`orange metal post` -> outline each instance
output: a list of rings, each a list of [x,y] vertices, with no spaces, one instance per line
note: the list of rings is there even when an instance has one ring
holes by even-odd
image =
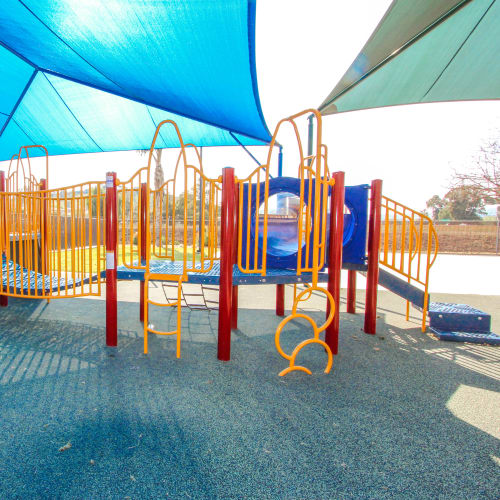
[[[147,188],[147,183],[142,183],[141,188],[140,195],[141,193],[140,202],[140,248],[140,261],[141,265],[144,265],[146,260],[146,233],[147,229],[146,225],[147,195],[148,197]],[[144,292],[145,282],[140,280],[140,321],[143,322],[144,320]]]
[[[41,249],[42,263],[41,269],[43,275],[49,274],[48,247],[48,230],[47,203],[46,194],[43,194],[44,201],[41,205],[41,231],[43,231],[43,239],[41,236],[41,240],[43,243],[43,248]],[[40,179],[40,191],[47,191],[47,183],[46,179]]]
[[[365,311],[364,332],[370,334],[376,334],[376,329],[377,290],[378,285],[379,267],[380,240],[381,236],[381,213],[382,191],[382,180],[374,180],[371,185],[370,208],[368,238],[368,265],[366,289]]]
[[[0,171],[0,192],[5,192],[5,173],[4,171]],[[7,307],[8,305],[8,296],[4,295],[0,295],[0,307]],[[6,226],[5,215],[5,200],[4,202],[4,212],[0,215],[2,219],[1,220],[3,228],[7,227]],[[6,245],[10,244],[9,243],[9,236],[7,233],[6,241]]]
[[[220,281],[219,284],[219,307],[218,330],[218,359],[224,361],[230,361],[231,324],[232,302],[232,282],[234,250],[234,239],[235,195],[235,182],[234,169],[229,167],[223,168],[222,181],[221,231]]]
[[[333,354],[338,354],[339,321],[340,315],[340,287],[342,263],[343,233],[344,207],[344,180],[345,176],[344,172],[335,172],[332,176],[335,182],[332,190],[330,212],[330,232],[328,252],[329,257],[328,264],[328,284],[327,288],[333,298],[335,310],[333,319],[326,329],[325,336],[325,342],[330,348]],[[326,317],[328,318],[330,314],[330,303],[328,300],[327,305]]]
[[[347,313],[355,314],[356,298],[356,279],[357,275],[355,270],[348,270],[348,277],[347,300]]]
[[[106,346],[117,346],[117,253],[117,200],[116,173],[109,171],[106,175]]]

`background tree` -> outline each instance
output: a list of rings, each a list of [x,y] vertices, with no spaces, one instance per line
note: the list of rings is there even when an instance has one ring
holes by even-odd
[[[105,194],[102,190],[100,191],[101,195],[99,202],[99,213],[98,215],[97,202],[97,188],[93,187],[91,190],[90,204],[87,200],[88,215],[94,217],[99,217],[103,218],[105,214],[105,204],[106,206]],[[117,200],[117,210],[119,217],[122,209],[122,200],[121,193],[118,193]]]
[[[480,220],[481,216],[486,214],[484,207],[483,195],[480,189],[472,186],[463,186],[452,188],[444,197],[446,204],[442,212],[442,218],[449,218],[453,220]]]
[[[155,198],[155,202],[158,209],[164,198],[165,194],[162,189],[161,193],[159,190],[164,183],[164,172],[162,166],[162,149],[154,149],[153,154],[153,158],[155,162],[155,167],[153,179],[154,181],[154,190],[157,191]],[[150,150],[138,150],[139,154],[142,156],[148,155]]]
[[[469,186],[461,186],[450,189],[442,199],[437,195],[433,196],[427,203],[427,208],[432,210],[433,220],[478,220],[486,213],[484,209],[484,204],[481,190],[477,188]]]
[[[164,172],[162,166],[162,149],[155,149],[153,152],[153,158],[155,162],[154,179],[154,189],[158,191],[163,184],[164,182]],[[137,150],[141,156],[145,156],[149,154],[149,150]]]
[[[445,202],[438,195],[434,195],[431,199],[427,200],[426,205],[427,209],[426,212],[430,211],[430,215],[433,220],[435,221],[439,219],[439,215],[444,206]]]
[[[188,218],[192,218],[194,214],[194,188],[190,188],[186,198],[187,210],[187,214]],[[183,217],[184,205],[184,193],[177,196],[175,202],[176,218],[178,219]],[[208,189],[204,192],[205,198],[205,220],[208,224],[209,214],[209,206],[210,202]],[[199,191],[197,194],[196,206],[197,218],[201,217],[199,212],[200,208],[199,206],[200,202]],[[169,206],[170,211],[172,206],[172,205],[170,201]]]
[[[442,199],[437,194],[428,200],[426,205],[434,220],[442,219],[461,220],[477,220],[487,213],[484,209],[485,204],[500,204],[500,140],[496,139],[485,144],[473,158],[469,168],[465,171],[454,171],[451,183],[450,189]]]
[[[489,141],[485,146],[481,147],[479,152],[474,158],[470,168],[465,172],[454,171],[452,186],[457,188],[462,186],[466,187],[475,188],[482,198],[484,203],[489,204],[500,204],[500,140]]]

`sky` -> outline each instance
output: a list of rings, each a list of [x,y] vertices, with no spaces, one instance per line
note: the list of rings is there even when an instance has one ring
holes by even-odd
[[[445,195],[454,169],[466,170],[481,145],[490,138],[500,136],[500,101],[412,105],[331,115],[323,118],[323,142],[328,146],[330,171],[342,170],[346,172],[346,185],[370,183],[375,178],[382,178],[384,194],[415,209],[424,209],[426,200],[436,194]],[[271,134],[278,120],[307,108],[317,108],[341,78],[375,28],[390,4],[390,0],[257,0],[256,57],[259,91],[263,112]],[[85,181],[104,179],[105,171],[115,171],[123,181],[144,165],[145,159],[135,151],[53,157],[50,161],[50,187],[58,187]],[[257,166],[241,147],[233,148],[203,148],[204,171],[210,176],[217,177],[224,166],[233,166],[241,178]],[[296,175],[297,166],[294,148],[288,140],[280,137],[279,141],[284,144],[284,175]],[[176,151],[170,151],[163,155],[166,179]],[[267,147],[250,148],[257,159],[263,163],[267,154]],[[9,164],[0,161],[0,168],[7,169]]]

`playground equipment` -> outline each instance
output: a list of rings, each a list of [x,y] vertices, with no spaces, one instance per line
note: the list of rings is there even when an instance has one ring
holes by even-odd
[[[205,176],[198,148],[191,144],[184,144],[180,130],[174,122],[167,120],[158,125],[150,150],[148,165],[121,183],[113,172],[106,175],[106,182],[89,182],[57,189],[48,189],[45,179],[37,180],[31,170],[29,151],[32,146],[24,147],[12,158],[7,178],[0,173],[0,249],[2,256],[0,275],[0,305],[7,305],[7,296],[53,299],[99,295],[106,284],[106,344],[117,346],[117,279],[140,281],[140,316],[144,323],[144,351],[148,353],[148,335],[175,335],[177,357],[181,347],[182,283],[218,285],[219,309],[218,359],[230,360],[231,328],[237,328],[238,285],[276,284],[276,314],[284,316],[284,284],[311,284],[294,296],[292,311],[278,326],[275,336],[276,349],[289,363],[280,375],[296,370],[310,373],[307,368],[295,364],[297,354],[303,347],[312,343],[321,345],[327,356],[325,372],[329,371],[338,348],[339,321],[340,271],[347,268],[349,275],[347,312],[355,313],[356,272],[367,273],[365,333],[376,332],[377,287],[379,283],[407,300],[407,320],[411,303],[422,310],[422,331],[428,314],[434,329],[436,305],[429,301],[429,272],[436,258],[438,246],[432,223],[426,216],[382,195],[380,179],[370,185],[344,187],[343,172],[329,173],[326,146],[321,143],[321,117],[312,109],[280,121],[270,144],[266,163],[258,167],[246,178],[236,178],[232,168],[224,168],[221,177],[212,179]],[[172,127],[178,138],[180,152],[171,178],[156,190],[151,187],[151,157],[162,126]],[[300,154],[297,178],[270,178],[270,169],[278,132],[285,125],[291,127],[296,136]],[[284,328],[293,318],[302,318],[311,325],[313,336],[301,343],[289,354],[282,349],[280,339]],[[148,321],[149,307],[176,307],[177,326],[172,332],[153,328]],[[325,322],[318,326],[312,318],[298,310],[314,292],[324,294],[327,304]],[[305,155],[296,121],[311,114],[317,122],[317,130],[311,154]],[[150,298],[150,283],[154,281],[170,283],[177,287],[176,298],[164,304]],[[477,312],[476,317],[485,318],[485,313]],[[46,155],[46,177],[48,173],[48,159]]]
[[[320,131],[316,143],[316,154],[305,156],[295,122],[297,118],[315,111],[310,110],[281,121],[269,147],[267,163],[256,169],[246,179],[236,179],[232,169],[226,168],[219,179],[209,179],[204,175],[199,154],[194,146],[184,144],[179,130],[175,123],[167,120],[158,126],[150,151],[150,160],[162,125],[174,127],[179,140],[180,154],[171,179],[155,191],[149,187],[149,174],[145,184],[142,169],[125,183],[119,183],[116,189],[123,199],[128,195],[130,208],[142,206],[143,215],[126,217],[123,204],[121,222],[122,249],[128,248],[130,257],[122,259],[124,263],[117,270],[117,277],[124,279],[138,279],[143,281],[141,298],[144,322],[144,351],[148,351],[148,333],[177,336],[177,356],[180,356],[181,318],[181,287],[183,282],[219,284],[219,336],[218,359],[228,360],[230,356],[230,338],[231,326],[236,326],[237,308],[237,285],[242,284],[274,283],[279,286],[281,301],[284,283],[312,282],[312,290],[318,289],[319,274],[326,264],[341,255],[338,249],[327,259],[327,246],[341,248],[343,220],[343,180],[340,175],[336,195],[332,189],[336,185],[328,171],[325,146],[321,144]],[[299,195],[298,214],[293,220],[297,227],[294,254],[298,256],[292,266],[268,267],[268,229],[270,225],[269,208],[270,164],[278,131],[283,123],[290,123],[296,132],[301,154],[298,179],[295,188]],[[177,307],[177,328],[172,331],[153,330],[148,321],[148,310],[150,305],[160,307]],[[162,304],[149,299],[149,285],[150,281],[172,281],[178,284],[177,300]],[[330,267],[329,273],[323,273],[323,281],[336,282],[329,285],[335,296],[339,296],[341,262]],[[316,335],[308,341],[323,344],[330,357],[337,352],[338,323],[325,343]],[[328,319],[318,332],[327,329],[334,317],[334,300],[330,291],[324,290],[330,302]],[[193,165],[187,159],[188,148],[193,148],[198,165]],[[182,227],[176,226],[176,211],[182,214]],[[327,205],[330,200],[330,219],[328,222]],[[133,242],[133,234],[140,236]],[[326,238],[328,226],[330,238]],[[150,163],[145,172],[150,172]],[[139,226],[133,227],[135,220]],[[238,245],[233,244],[237,237]],[[200,252],[196,253],[198,243]]]
[[[0,291],[3,306],[7,304],[7,296],[14,296],[49,299],[97,295],[101,294],[101,283],[97,278],[101,268],[101,231],[100,205],[104,201],[101,192],[101,183],[85,183],[58,189],[47,190],[47,179],[37,180],[31,170],[29,148],[41,148],[46,152],[44,146],[24,146],[11,160],[7,177],[0,171],[0,210],[2,225],[0,233],[0,249],[2,256],[2,265],[0,271]],[[48,177],[48,156],[46,156],[45,169]],[[23,161],[23,151],[26,155],[27,167]],[[12,169],[14,160],[17,160],[16,169]]]

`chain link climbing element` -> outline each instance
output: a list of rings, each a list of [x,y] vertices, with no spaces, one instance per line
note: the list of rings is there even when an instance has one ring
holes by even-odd
[[[326,289],[316,286],[310,286],[301,292],[295,297],[291,315],[288,316],[279,324],[275,334],[275,345],[280,355],[289,361],[289,366],[280,372],[278,376],[283,376],[293,371],[302,371],[310,375],[312,374],[308,368],[295,364],[297,355],[305,346],[315,343],[323,346],[328,356],[327,363],[324,373],[329,373],[333,363],[333,356],[330,348],[324,341],[319,338],[319,334],[325,330],[332,321],[335,313],[335,304],[332,296]],[[309,322],[313,329],[314,334],[313,338],[307,339],[298,344],[290,355],[284,352],[280,344],[280,337],[283,329],[291,320],[301,318]],[[330,305],[330,314],[324,323],[319,328],[314,319],[306,314],[297,312],[299,303],[307,301],[313,294],[313,292],[319,292],[325,295]]]

